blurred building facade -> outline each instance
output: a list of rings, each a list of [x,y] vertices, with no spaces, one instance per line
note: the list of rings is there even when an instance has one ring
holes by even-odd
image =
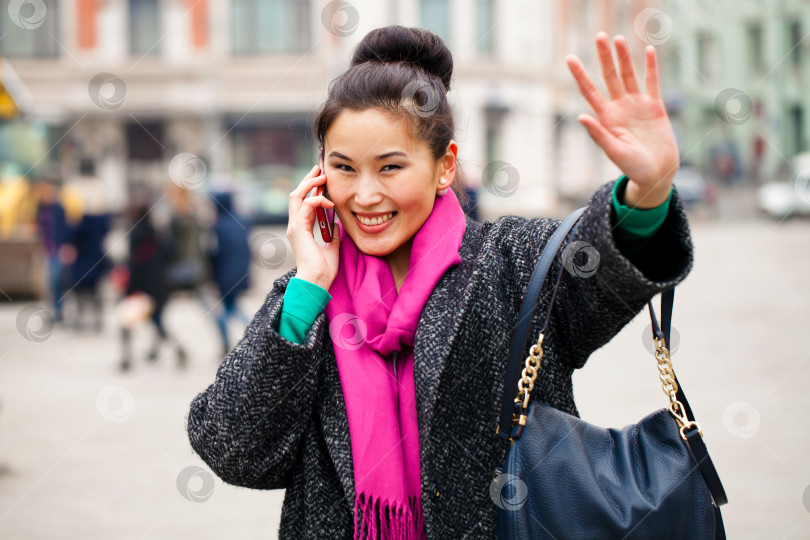
[[[316,0],[42,0],[23,2],[0,0],[0,55],[8,58],[31,93],[32,108],[27,120],[48,126],[50,149],[42,160],[55,162],[66,179],[78,174],[81,163],[91,161],[104,183],[114,210],[122,208],[133,185],[162,186],[169,178],[174,159],[181,158],[185,176],[205,177],[205,184],[228,183],[239,190],[244,211],[286,215],[287,195],[317,160],[310,124],[331,80],[345,70],[355,45],[371,29],[393,23],[431,29],[446,39],[455,59],[454,87],[449,96],[455,111],[461,164],[468,182],[480,189],[481,214],[486,218],[511,213],[530,215],[554,214],[561,199],[582,202],[601,184],[619,175],[575,118],[582,112],[590,112],[564,62],[567,52],[580,55],[594,80],[601,81],[593,41],[597,30],[628,35],[638,66],[642,66],[644,38],[633,25],[638,12],[658,3],[641,0],[356,0],[352,2]]]
[[[713,177],[728,183],[749,182],[755,184],[774,179],[786,179],[790,174],[788,163],[796,154],[810,150],[810,60],[810,0],[749,0],[701,2],[697,0],[668,0],[664,9],[673,27],[671,38],[662,48],[665,56],[662,86],[668,90],[668,106],[678,133],[681,151],[685,158]]]

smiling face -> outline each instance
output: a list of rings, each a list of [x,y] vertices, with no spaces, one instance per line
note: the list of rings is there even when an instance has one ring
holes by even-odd
[[[437,161],[432,156],[428,145],[414,136],[408,122],[379,109],[347,110],[340,113],[330,127],[324,139],[324,160],[329,198],[335,203],[335,209],[342,224],[358,248],[365,254],[386,258],[392,266],[407,271],[413,237],[431,214],[437,191],[450,185],[455,174],[456,143],[451,141],[445,156]]]

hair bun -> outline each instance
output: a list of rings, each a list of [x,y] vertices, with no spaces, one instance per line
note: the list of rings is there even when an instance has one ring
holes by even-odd
[[[441,79],[446,91],[449,91],[453,68],[453,62],[451,52],[439,36],[427,30],[416,28],[408,28],[398,25],[393,25],[372,30],[364,37],[355,50],[351,62],[351,67],[368,61],[387,62],[406,62],[417,66]]]

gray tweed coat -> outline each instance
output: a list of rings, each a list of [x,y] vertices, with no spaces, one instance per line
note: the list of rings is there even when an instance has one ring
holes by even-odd
[[[545,243],[560,221],[554,219],[507,216],[482,224],[468,219],[460,253],[462,262],[444,273],[421,313],[415,336],[415,386],[421,459],[422,498],[428,539],[495,538],[496,507],[489,493],[493,470],[502,464],[509,446],[495,434],[508,351],[523,294]],[[286,489],[279,532],[280,539],[352,538],[354,488],[349,429],[336,362],[324,311],[318,315],[303,344],[293,344],[276,333],[284,291],[296,268],[278,279],[241,339],[219,367],[214,382],[192,401],[187,421],[191,446],[224,482],[256,489]],[[619,250],[612,236],[612,181],[602,185],[592,197],[574,238],[592,245],[600,256],[597,272],[586,278],[564,271],[544,343],[544,357],[532,397],[578,416],[572,392],[572,373],[644,308],[648,299],[682,281],[692,268],[693,251],[686,214],[675,190],[667,220],[647,247],[627,257]],[[543,308],[536,310],[529,341],[538,335]],[[549,305],[550,285],[547,281],[539,306]]]

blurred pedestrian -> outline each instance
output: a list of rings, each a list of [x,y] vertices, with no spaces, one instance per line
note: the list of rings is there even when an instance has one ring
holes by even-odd
[[[129,237],[127,269],[128,277],[123,297],[119,306],[119,314],[122,324],[121,333],[122,353],[120,367],[122,371],[130,370],[132,363],[131,338],[132,330],[139,322],[148,318],[154,326],[156,335],[147,357],[150,362],[158,359],[160,343],[164,341],[172,341],[176,352],[178,367],[185,368],[187,364],[187,354],[177,339],[170,337],[163,324],[163,312],[168,299],[169,293],[165,278],[170,251],[170,243],[160,235],[153,225],[149,215],[151,207],[145,197],[135,197],[127,209]]]
[[[188,190],[171,183],[168,187],[168,198],[170,203],[171,213],[169,225],[169,259],[166,271],[166,281],[170,295],[176,292],[185,291],[191,292],[208,312],[208,305],[202,293],[201,287],[209,279],[209,275],[204,246],[204,230],[196,213],[196,206]]]
[[[82,216],[78,224],[69,229],[69,243],[76,252],[68,257],[73,260],[70,270],[69,287],[68,292],[72,292],[75,298],[76,312],[75,328],[79,331],[83,330],[86,317],[92,316],[94,322],[93,327],[96,332],[100,332],[103,325],[103,304],[100,292],[100,282],[112,267],[112,263],[105,253],[104,246],[105,239],[111,228],[111,216],[105,195],[105,190],[101,179],[95,176],[93,162],[86,162],[81,166],[82,177],[75,183],[81,196]]]
[[[65,210],[59,198],[59,182],[55,176],[45,175],[37,185],[39,200],[36,215],[36,220],[39,233],[46,256],[47,264],[48,287],[54,311],[53,316],[55,322],[63,322],[62,292],[63,288],[63,263],[60,259],[60,251],[64,253],[63,247],[68,239],[68,226],[66,220]]]
[[[217,321],[222,339],[223,357],[227,355],[230,349],[227,331],[228,320],[235,317],[247,326],[250,320],[236,305],[237,296],[249,287],[249,274],[248,270],[250,258],[247,222],[237,214],[234,208],[232,195],[227,192],[218,192],[211,195],[216,207],[216,220],[212,228],[209,256],[211,261],[212,277],[218,289],[223,308],[217,313]]]

